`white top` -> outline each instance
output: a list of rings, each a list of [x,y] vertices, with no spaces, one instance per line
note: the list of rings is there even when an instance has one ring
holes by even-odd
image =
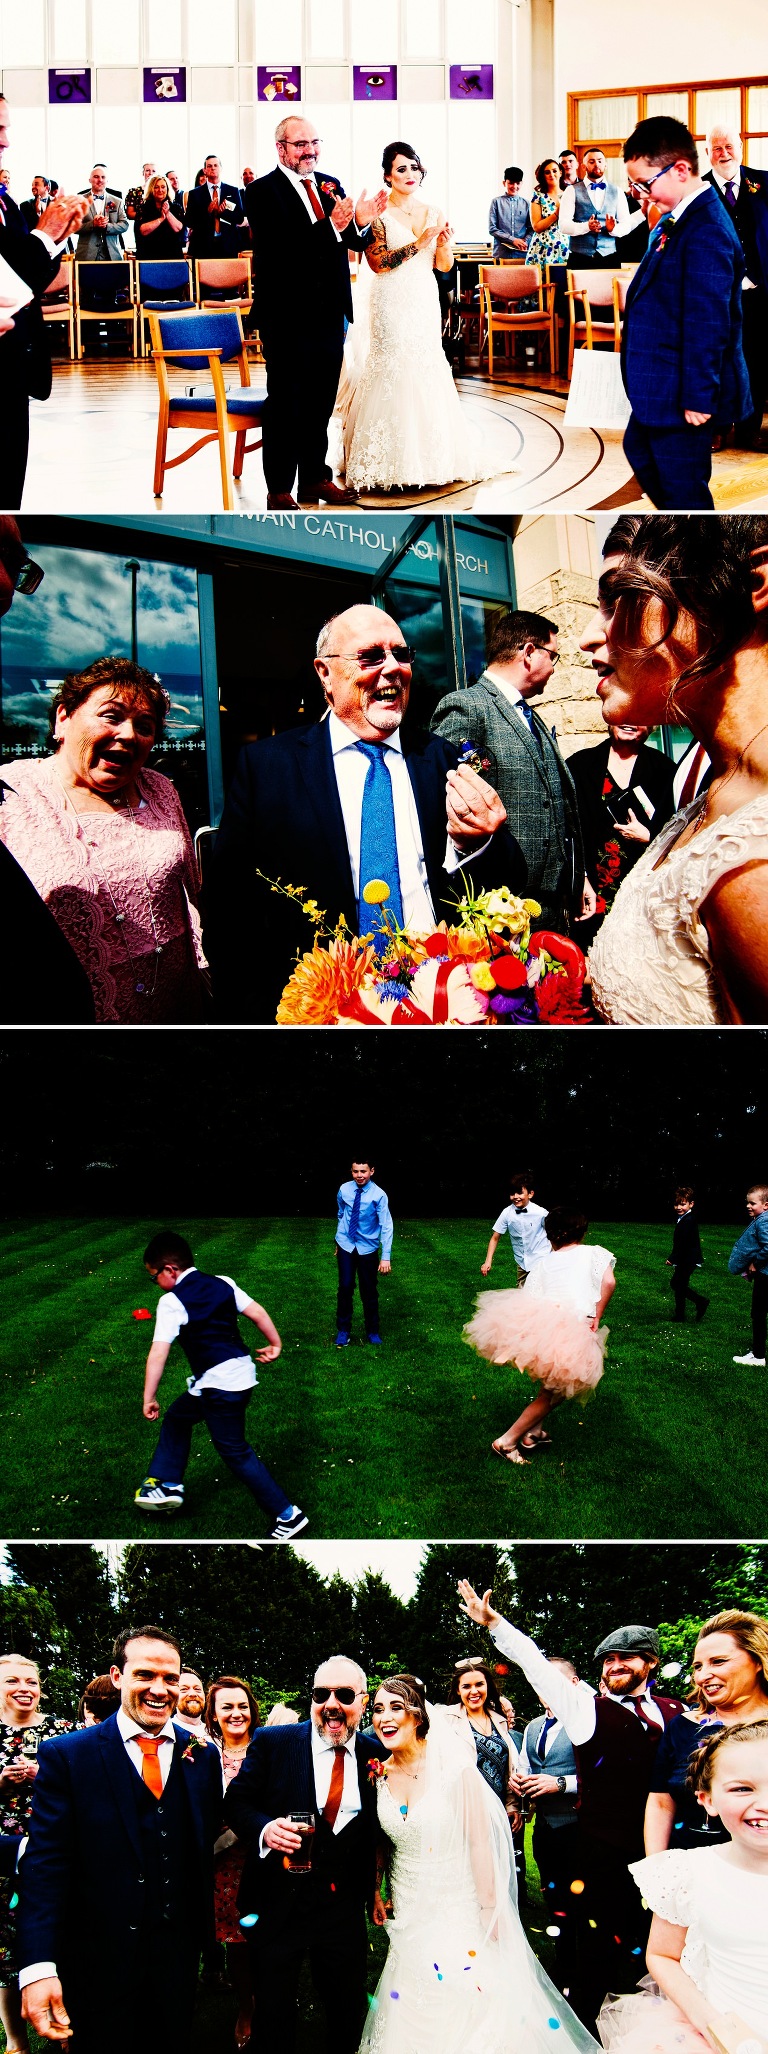
[[[595,1316],[606,1268],[614,1266],[616,1257],[600,1245],[579,1245],[556,1250],[550,1249],[544,1257],[537,1261],[527,1276],[524,1288],[531,1295],[570,1309],[587,1320]]]
[[[616,240],[631,232],[638,224],[638,217],[630,215],[626,195],[618,188],[615,214],[616,226],[611,232],[604,227],[604,217],[607,212],[606,195],[604,190],[594,194],[595,214],[603,217],[602,233],[607,236],[611,235]],[[560,230],[566,235],[576,239],[590,232],[589,220],[577,222],[573,219],[575,204],[575,186],[568,185],[561,196],[558,221]],[[585,178],[581,182],[591,191],[593,182]]]
[[[191,1395],[198,1395],[204,1388],[235,1391],[253,1388],[258,1382],[254,1363],[250,1355],[243,1353],[226,1360],[207,1370],[200,1377],[188,1376],[187,1386]],[[182,1327],[189,1322],[189,1314],[182,1301],[172,1291],[163,1294],[157,1308],[153,1341],[170,1345],[177,1339]],[[234,1293],[237,1311],[241,1313],[254,1302],[251,1295],[243,1291],[231,1277],[222,1275],[219,1279],[230,1285]],[[192,1265],[179,1275],[178,1281],[193,1273],[197,1265]]]
[[[676,846],[683,827],[703,811],[707,795],[701,795],[668,823],[627,875],[588,955],[593,995],[599,1013],[612,1023],[636,1025],[709,1025],[727,1019],[715,975],[701,909],[715,884],[723,877],[750,864],[768,862],[768,792],[732,813],[713,820],[682,847]]]
[[[514,1255],[519,1267],[528,1271],[538,1261],[551,1253],[550,1245],[542,1223],[549,1209],[530,1200],[526,1207],[519,1210],[512,1204],[505,1208],[493,1224],[493,1234],[508,1232]]]
[[[429,888],[418,812],[399,733],[397,729],[380,744],[391,781],[404,924],[423,932],[434,927],[436,916]],[[357,747],[358,735],[331,711],[328,722],[334,769],[344,821],[355,899],[359,894],[360,852],[363,794],[369,766],[368,758]],[[487,840],[461,856],[447,835],[444,868],[448,875],[454,875],[465,862],[472,860],[488,845]]]
[[[735,2013],[761,2037],[768,2037],[768,1877],[739,1868],[730,1857],[730,1848],[718,1845],[709,1848],[671,1849],[630,1864],[631,1873],[648,1906],[668,1923],[687,1928],[681,1964],[695,1984],[719,2014]]]

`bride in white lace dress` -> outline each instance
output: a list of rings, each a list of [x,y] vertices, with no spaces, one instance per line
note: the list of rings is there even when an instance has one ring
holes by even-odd
[[[606,541],[598,610],[582,636],[581,647],[590,654],[606,721],[687,724],[711,761],[712,779],[707,789],[670,821],[626,877],[588,956],[593,998],[600,1014],[611,1023],[700,1025],[722,1022],[768,1022],[768,518],[762,516],[660,515],[620,519]]]
[[[382,169],[391,195],[381,217],[374,222],[355,290],[355,319],[349,331],[336,408],[342,422],[347,485],[357,491],[378,491],[477,480],[494,474],[497,465],[463,412],[442,345],[440,302],[434,270],[450,274],[454,263],[451,231],[443,215],[420,196],[424,168],[409,144],[393,143],[384,150]]]
[[[385,1969],[370,2008],[360,2054],[551,2054],[555,2031],[560,2054],[596,2054],[596,2044],[547,1977],[528,1946],[517,1911],[513,1845],[505,1810],[479,1771],[470,1725],[452,1718],[445,1707],[427,1707],[422,1688],[412,1676],[390,1676],[377,1689],[372,1716],[377,1735],[391,1752],[388,1764],[372,1763],[388,1881],[394,1904]],[[383,1924],[388,1909],[379,1891],[375,1916]]]

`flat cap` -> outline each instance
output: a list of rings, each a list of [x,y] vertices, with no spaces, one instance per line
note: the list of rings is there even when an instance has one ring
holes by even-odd
[[[603,1640],[595,1650],[595,1658],[603,1658],[612,1653],[643,1656],[660,1659],[660,1645],[657,1633],[650,1627],[638,1624],[631,1624],[619,1628]]]

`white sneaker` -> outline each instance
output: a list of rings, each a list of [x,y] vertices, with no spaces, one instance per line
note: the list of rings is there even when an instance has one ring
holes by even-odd
[[[759,1358],[751,1351],[743,1355],[736,1355],[732,1358],[734,1363],[747,1366],[754,1366],[765,1367],[765,1358]]]

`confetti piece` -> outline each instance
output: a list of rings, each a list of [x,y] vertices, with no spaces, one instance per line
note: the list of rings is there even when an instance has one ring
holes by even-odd
[[[556,1925],[551,1925],[546,1928],[547,1937],[558,1937],[560,1934],[560,1927]]]
[[[259,1915],[255,1913],[249,1913],[239,1919],[239,1925],[244,1928],[252,1928],[258,1921]]]
[[[152,1315],[149,1309],[143,1308],[138,1308],[133,1311],[131,1316],[136,1320],[141,1320],[150,1319]]]
[[[399,1991],[391,1990],[390,1995],[391,1999],[395,2000],[399,2000]]]
[[[367,2001],[370,2009],[375,2011],[378,2007],[378,2001],[373,1995],[368,1995]]]
[[[642,1953],[642,1947],[638,1947],[631,1950],[633,1956],[640,1956]]]
[[[470,1959],[476,1958],[476,1950],[468,1950],[468,1955]]]
[[[591,1918],[588,1922],[590,1928],[596,1931],[597,1927],[597,1922]]]
[[[583,1880],[575,1879],[570,1883],[570,1892],[575,1895],[582,1894],[585,1889],[585,1884]]]
[[[9,1909],[14,1910],[18,1905],[19,1901],[18,1894],[14,1894],[9,1901]]]
[[[550,2029],[555,2030],[559,2029],[560,2025],[560,2022],[557,2018],[551,2017],[548,2020],[548,2025]]]

